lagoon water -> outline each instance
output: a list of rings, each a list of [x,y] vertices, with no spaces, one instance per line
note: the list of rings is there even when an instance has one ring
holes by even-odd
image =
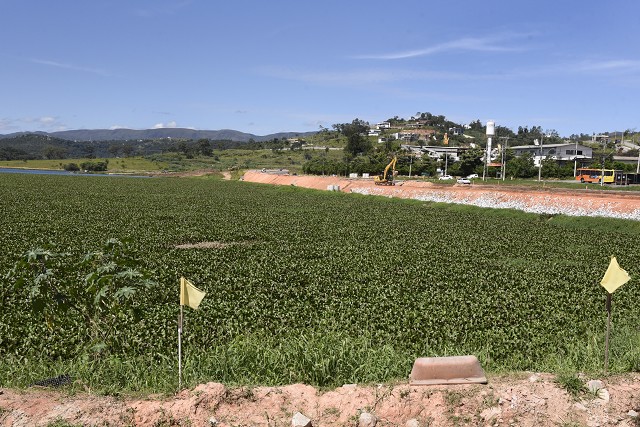
[[[4,168],[0,167],[0,173],[12,173],[33,174],[56,175],[66,175],[81,176],[122,177],[149,178],[149,176],[136,175],[116,174],[106,174],[98,173],[94,174],[86,173],[71,172],[63,170],[56,170],[34,169],[10,168]]]
[[[63,175],[73,175],[74,173],[62,170],[49,170],[33,169],[11,168],[0,168],[0,173],[13,173],[36,174],[40,174]]]

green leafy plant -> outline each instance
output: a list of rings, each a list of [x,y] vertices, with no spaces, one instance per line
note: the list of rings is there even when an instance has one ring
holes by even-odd
[[[86,348],[95,353],[118,350],[117,329],[125,322],[133,320],[135,322],[142,318],[143,310],[134,297],[139,297],[140,291],[150,289],[154,284],[149,274],[140,268],[140,263],[127,243],[114,239],[108,239],[100,251],[91,252],[78,257],[68,253],[60,253],[38,248],[29,251],[14,266],[8,276],[15,279],[15,290],[25,290],[34,313],[41,314],[50,330],[64,322],[70,322],[71,316],[78,316],[84,324]]]
[[[576,398],[585,393],[586,389],[583,382],[576,374],[562,373],[557,376],[555,380],[557,384],[568,392],[572,397]]]
[[[74,424],[66,421],[62,419],[58,419],[54,421],[47,424],[47,427],[79,427],[82,425],[80,424]]]

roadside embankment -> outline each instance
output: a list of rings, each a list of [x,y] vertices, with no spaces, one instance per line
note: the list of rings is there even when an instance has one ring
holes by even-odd
[[[287,185],[324,190],[334,186],[343,192],[413,199],[427,201],[473,205],[478,207],[505,208],[543,214],[561,214],[575,216],[596,216],[640,220],[640,193],[631,192],[602,191],[595,189],[560,189],[554,188],[540,189],[506,186],[447,184],[443,185],[419,181],[398,181],[396,186],[376,186],[371,179],[348,179],[344,177],[271,174],[259,171],[249,171],[244,176],[244,181],[277,185]]]

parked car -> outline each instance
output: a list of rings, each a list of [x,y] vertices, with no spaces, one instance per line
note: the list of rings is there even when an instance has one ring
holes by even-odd
[[[474,174],[476,173],[472,174],[471,174],[466,177],[468,179],[472,179],[480,177],[477,175],[479,174]]]
[[[457,183],[460,184],[471,184],[471,181],[467,178],[459,178],[458,180],[457,178]]]
[[[454,178],[450,175],[443,175],[438,178],[440,180],[453,180]]]

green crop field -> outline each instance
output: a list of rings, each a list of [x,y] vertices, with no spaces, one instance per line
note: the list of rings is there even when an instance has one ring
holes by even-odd
[[[610,369],[615,372],[640,370],[640,287],[637,278],[640,273],[640,223],[620,220],[558,217],[244,183],[214,179],[164,178],[133,178],[0,174],[0,301],[0,385],[21,386],[66,372],[82,383],[109,392],[124,390],[172,390],[177,386],[177,327],[179,279],[183,275],[208,294],[197,311],[186,308],[183,343],[185,384],[214,381],[236,384],[277,384],[299,382],[328,386],[346,383],[391,381],[408,377],[414,357],[476,354],[488,371],[527,370],[601,370],[604,350],[605,294],[599,283],[613,254],[633,279],[614,294]],[[61,289],[75,287],[82,296],[91,280],[84,272],[61,269],[87,252],[99,250],[109,238],[129,242],[140,268],[150,273],[156,284],[134,295],[132,305],[143,318],[139,321],[131,312],[101,311],[99,321],[113,326],[106,347],[88,348],[87,322],[73,310],[44,315],[36,309],[40,291],[18,284],[12,268],[29,249],[41,248],[66,255],[52,283]],[[181,248],[177,245],[205,243],[207,247]]]

